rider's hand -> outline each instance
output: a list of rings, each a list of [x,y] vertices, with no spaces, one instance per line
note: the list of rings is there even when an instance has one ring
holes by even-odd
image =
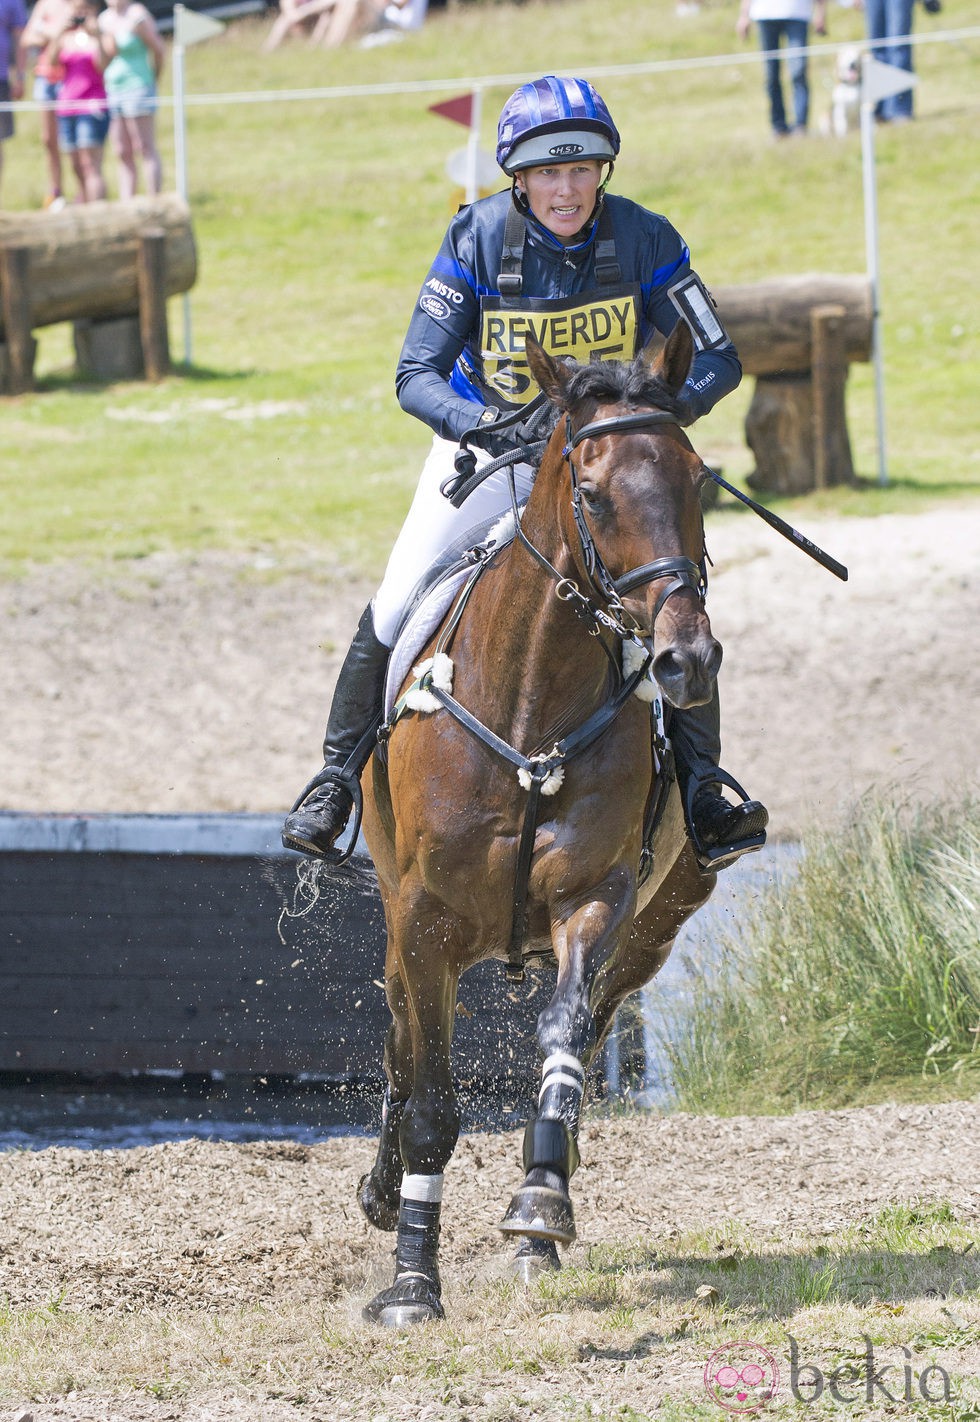
[[[516,446],[513,428],[501,431],[495,427],[503,417],[503,412],[493,407],[486,407],[476,425],[467,432],[465,437],[468,446],[478,448],[494,457],[509,451]]]

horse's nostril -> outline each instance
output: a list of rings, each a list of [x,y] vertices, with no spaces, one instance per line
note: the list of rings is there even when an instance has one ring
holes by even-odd
[[[690,663],[686,655],[674,649],[666,649],[655,657],[653,665],[654,676],[661,686],[669,686],[684,678],[688,674]]]

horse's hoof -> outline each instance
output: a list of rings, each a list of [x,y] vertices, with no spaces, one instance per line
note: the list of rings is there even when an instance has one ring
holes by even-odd
[[[379,1230],[390,1232],[397,1229],[399,1215],[399,1201],[397,1197],[393,1202],[385,1198],[380,1192],[375,1182],[373,1175],[369,1172],[361,1178],[358,1188],[358,1202],[363,1213],[370,1223]]]
[[[498,1229],[507,1234],[517,1234],[567,1245],[575,1239],[576,1233],[571,1202],[566,1193],[542,1186],[523,1186],[514,1195]]]
[[[561,1265],[556,1246],[552,1240],[523,1236],[511,1266],[511,1271],[515,1279],[522,1284],[529,1285],[545,1274],[560,1271]]]
[[[391,1329],[406,1329],[427,1323],[442,1320],[445,1316],[439,1295],[438,1285],[423,1276],[413,1275],[396,1280],[392,1286],[378,1294],[362,1311],[363,1320]]]

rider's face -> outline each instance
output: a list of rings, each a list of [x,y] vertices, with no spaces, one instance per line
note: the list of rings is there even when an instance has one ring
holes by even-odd
[[[563,242],[570,242],[589,219],[594,209],[602,173],[602,164],[597,160],[581,160],[576,162],[557,163],[523,170],[516,177],[517,189],[525,194],[534,217],[549,231]]]

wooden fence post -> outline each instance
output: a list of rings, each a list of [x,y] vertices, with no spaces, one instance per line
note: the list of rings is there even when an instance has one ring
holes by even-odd
[[[0,283],[2,287],[2,310],[7,356],[7,392],[11,394],[26,393],[34,388],[33,365],[36,346],[31,332],[31,306],[29,284],[30,252],[26,246],[0,247]]]
[[[818,490],[831,485],[854,481],[854,472],[846,422],[845,389],[848,368],[844,335],[845,309],[842,305],[819,305],[811,310],[811,361],[813,404],[814,485]]]
[[[170,363],[166,305],[165,270],[165,232],[160,228],[149,228],[140,233],[137,265],[140,336],[143,353],[145,377],[151,381],[158,381],[170,372]]]

